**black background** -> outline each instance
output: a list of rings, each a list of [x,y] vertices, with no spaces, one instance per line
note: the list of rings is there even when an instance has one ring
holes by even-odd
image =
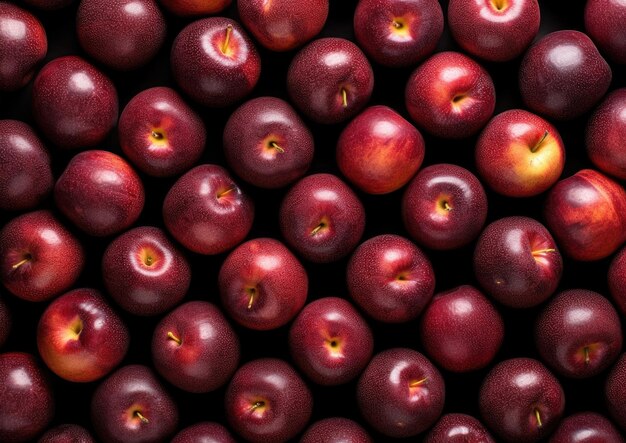
[[[174,86],[169,67],[169,54],[172,42],[179,31],[194,19],[182,19],[165,12],[168,23],[167,40],[155,59],[139,70],[129,73],[117,73],[90,59],[79,46],[75,34],[76,4],[53,13],[31,10],[42,22],[48,35],[49,47],[46,62],[62,55],[78,54],[98,66],[115,82],[119,96],[121,110],[136,93],[153,86]],[[539,357],[534,347],[532,332],[534,320],[541,306],[527,310],[513,310],[497,305],[505,320],[505,341],[495,361],[516,357]],[[77,422],[92,431],[89,415],[90,397],[98,383],[73,384],[51,376],[58,408],[52,425]],[[341,415],[359,421],[377,441],[385,439],[360,419],[356,404],[355,381],[339,387],[322,387],[308,383],[314,394],[313,420]],[[386,232],[409,236],[401,223],[400,204],[403,190],[384,196],[372,196],[356,191],[366,208],[366,229],[363,240]],[[36,325],[47,303],[33,304],[17,299],[2,289],[2,295],[13,314],[13,330],[2,351],[24,351],[36,354]],[[224,388],[203,395],[186,393],[161,380],[179,405],[180,428],[202,421],[226,422],[223,406]],[[477,285],[472,270],[473,243],[463,249],[449,252],[425,251],[432,261],[436,275],[436,293],[465,283]],[[442,371],[446,384],[445,412],[463,412],[478,417],[477,396],[481,382],[489,369],[460,375]],[[234,325],[241,342],[242,363],[261,357],[276,357],[290,360],[286,339],[288,326],[269,332],[250,331]],[[278,207],[286,189],[272,191],[257,189],[237,179],[255,202],[256,216],[248,239],[265,236],[279,238]],[[375,88],[370,104],[387,104],[408,119],[404,101],[405,84],[414,67],[393,70],[372,63],[375,75]],[[309,274],[309,301],[326,296],[348,297],[345,280],[347,258],[336,263],[315,265],[302,260]],[[210,257],[187,253],[193,272],[191,289],[185,300],[209,300],[219,305],[217,274],[226,254]],[[603,394],[604,374],[577,382],[560,378],[566,393],[566,414],[591,410],[607,415]],[[288,99],[285,87],[287,68],[296,51],[274,54],[257,45],[262,57],[262,71],[260,81],[249,98],[267,95]],[[432,137],[422,131],[426,141],[426,156],[423,166],[445,162],[463,166],[475,173],[473,154],[476,137],[458,141],[449,141]],[[541,36],[558,29],[583,29],[584,0],[549,0],[541,2]],[[608,295],[606,276],[610,258],[590,263],[577,263],[565,257],[564,274],[559,289],[586,288]],[[523,107],[518,88],[519,59],[503,64],[481,62],[493,78],[497,93],[496,114],[508,109]],[[112,238],[95,239],[78,232],[54,207],[51,197],[42,206],[52,210],[81,240],[87,255],[86,267],[75,287],[94,287],[104,292],[100,268],[102,253]],[[130,349],[122,364],[151,364],[150,345],[154,328],[162,316],[143,319],[118,310],[131,332]],[[554,122],[565,142],[567,158],[563,178],[582,168],[592,166],[586,156],[584,145],[584,130],[589,113],[567,123]],[[408,347],[422,351],[416,320],[400,325],[383,324],[367,319],[375,335],[375,353],[393,347]],[[326,126],[307,121],[315,137],[315,157],[310,173],[328,172],[340,175],[334,161],[336,139],[345,124]],[[527,215],[544,222],[542,211],[545,195],[524,199],[507,199],[487,190],[489,205],[488,222],[510,215]],[[224,124],[235,107],[214,110],[192,105],[203,118],[208,130],[207,146],[201,162],[225,165],[221,140]],[[146,205],[140,218],[134,226],[150,225],[162,227],[161,208],[164,197],[176,178],[157,180],[141,174],[146,192]],[[354,40],[352,21],[356,0],[331,0],[329,19],[320,36],[337,36]],[[0,117],[22,120],[34,126],[30,110],[31,84],[16,93],[0,94]],[[46,142],[52,154],[54,173],[57,178],[76,151],[63,151]],[[610,90],[626,86],[626,67],[612,64],[613,78]],[[447,25],[436,51],[460,50],[451,37]],[[121,153],[115,131],[98,148]],[[235,4],[221,14],[237,18]],[[0,213],[1,225],[18,214]],[[448,1],[441,1],[445,14]]]

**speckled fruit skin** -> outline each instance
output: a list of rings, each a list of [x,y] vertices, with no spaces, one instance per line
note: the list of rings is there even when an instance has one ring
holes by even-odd
[[[557,129],[547,121],[536,115],[520,109],[506,111],[494,117],[483,130],[477,142],[475,152],[475,162],[479,174],[491,189],[503,195],[511,197],[527,197],[539,194],[549,189],[560,177],[564,167],[566,154],[563,142]]]
[[[55,427],[49,430],[39,438],[38,443],[95,443],[92,437],[86,429],[81,426],[73,424],[64,424]]]
[[[295,48],[310,40],[322,30],[327,19],[329,7],[329,0],[274,0],[270,2],[262,0],[239,0],[237,4],[240,19],[244,25],[261,45],[273,51],[287,51]]]
[[[469,137],[483,128],[494,112],[495,106],[495,90],[492,80],[487,71],[472,59],[460,53],[448,51],[435,54],[419,66],[411,75],[407,83],[405,93],[406,106],[411,117],[417,125],[434,135],[444,138],[455,139]],[[445,74],[453,71],[457,75],[451,76]]]
[[[610,421],[602,415],[591,412],[580,413],[574,414],[562,420],[559,426],[550,439],[548,443],[624,443],[624,439],[620,433]]]
[[[448,7],[448,22],[450,30],[456,41],[464,50],[473,55],[490,61],[499,62],[511,60],[522,54],[529,46],[539,31],[540,19],[540,10],[537,0],[509,0],[501,2],[502,6],[498,7],[499,2],[492,0],[450,0]]]
[[[54,10],[62,8],[68,6],[76,0],[21,0],[25,3],[37,8],[45,10]]]
[[[349,292],[354,301],[369,315],[379,321],[394,323],[406,322],[417,317],[430,300],[434,292],[435,284],[435,274],[428,257],[415,245],[409,240],[401,236],[386,234],[371,238],[359,245],[348,263],[346,274],[346,280]]]
[[[348,180],[363,191],[372,194],[384,194],[392,192],[402,187],[410,180],[420,167],[424,158],[425,149],[423,137],[417,129],[394,110],[386,106],[373,106],[366,109],[356,117],[343,129],[338,140],[336,150],[337,165]]]
[[[351,252],[358,243],[365,229],[365,211],[363,205],[348,185],[332,174],[313,174],[302,179],[291,188],[282,201],[279,213],[280,228],[285,241],[307,260],[318,263],[325,263],[338,260]]]
[[[617,307],[621,312],[622,314],[626,316],[626,248],[622,248],[614,257],[610,265],[607,278],[610,292]]]
[[[107,292],[119,306],[135,315],[155,315],[164,313],[180,302],[187,293],[191,279],[191,270],[186,258],[159,228],[143,226],[129,230],[111,242],[104,253],[102,261],[102,275]]]
[[[613,418],[625,433],[626,431],[626,352],[620,358],[611,370],[606,380],[605,393],[609,412]]]
[[[456,249],[466,245],[477,237],[484,225],[487,215],[488,205],[486,193],[480,181],[468,170],[459,166],[450,164],[439,164],[429,166],[419,171],[407,187],[403,196],[401,210],[404,226],[416,242],[431,249],[442,250]]]
[[[147,366],[139,365],[129,365],[119,369],[102,382],[96,389],[92,397],[91,408],[92,423],[97,434],[101,440],[113,443],[125,443],[158,442],[166,441],[169,436],[175,432],[178,422],[178,412],[176,404],[167,392],[160,384],[154,374]],[[143,421],[137,413],[147,420]]]
[[[505,441],[516,442],[535,442],[549,435],[558,423],[563,413],[565,402],[565,395],[559,382],[539,360],[527,358],[515,358],[503,361],[492,368],[485,378],[481,387],[479,395],[479,405],[482,417],[487,425]],[[537,415],[542,423],[539,427]]]
[[[587,378],[601,373],[615,361],[621,352],[623,338],[619,315],[607,298],[595,292],[581,289],[563,291],[553,298],[537,317],[535,328],[535,342],[542,359],[559,374],[573,378]]]
[[[30,209],[38,205],[50,194],[54,181],[52,173],[50,156],[47,150],[30,126],[22,122],[14,120],[0,120],[0,209],[17,211]]]
[[[424,438],[423,443],[495,443],[495,441],[481,422],[475,418],[465,414],[451,413],[443,416]]]
[[[258,359],[245,364],[238,369],[227,388],[225,399],[226,416],[232,428],[242,437],[251,442],[270,443],[288,441],[302,431],[310,419],[313,401],[311,393],[296,371],[287,363],[278,359]]]
[[[302,436],[298,443],[371,443],[373,441],[364,429],[357,423],[352,420],[338,417],[334,417],[320,420],[311,425]]]
[[[475,276],[486,292],[499,302],[512,308],[526,308],[535,306],[549,298],[557,288],[563,271],[562,257],[549,231],[539,221],[526,217],[506,217],[492,223],[486,227],[477,242],[474,252],[473,262]]]
[[[100,0],[81,0],[76,19],[77,34],[80,45],[90,56],[111,68],[124,71],[136,69],[146,64],[154,57],[164,42],[166,33],[166,22],[155,0],[108,0],[104,3]]]
[[[137,220],[143,209],[145,197],[142,181],[129,164],[121,157],[108,151],[92,150],[82,152],[73,157],[56,183],[54,190],[54,198],[57,208],[80,229],[90,235],[101,237],[116,234],[128,228]]]
[[[161,4],[175,14],[184,17],[201,15],[214,14],[223,10],[231,4],[231,0],[160,0]]]
[[[47,366],[59,377],[72,382],[89,382],[102,378],[120,363],[126,354],[129,345],[130,337],[126,326],[97,290],[83,288],[71,291],[54,300],[41,315],[37,330],[37,345],[39,353]]]
[[[34,302],[45,301],[63,292],[72,286],[83,269],[85,258],[81,244],[49,211],[41,210],[18,216],[7,223],[0,232],[0,277],[5,287],[16,296],[25,300]]]
[[[237,369],[240,355],[239,341],[237,336],[219,309],[213,304],[202,301],[193,301],[181,305],[162,319],[154,330],[152,342],[152,355],[155,368],[162,376],[175,386],[188,392],[201,393],[213,391],[226,383]]]
[[[426,352],[439,366],[454,372],[468,372],[486,367],[494,358],[504,340],[504,323],[499,312],[481,292],[469,285],[464,285],[435,295],[420,317],[420,338]]]
[[[435,0],[365,0],[359,2],[356,8],[354,16],[354,30],[356,39],[368,56],[380,64],[391,67],[399,67],[416,65],[435,50],[444,28],[444,16],[439,2]]]
[[[626,64],[626,29],[623,24],[626,23],[626,3],[622,0],[588,0],[584,12],[584,20],[586,32],[595,42],[603,53],[606,53],[610,59],[619,64]]]
[[[260,97],[251,100],[239,107],[230,117],[224,129],[223,140],[224,153],[229,166],[242,179],[256,186],[270,189],[282,187],[303,176],[308,169],[313,159],[314,149],[313,135],[293,108],[286,101],[272,97]]]
[[[357,399],[359,408],[366,421],[378,431],[390,437],[400,438],[414,436],[431,427],[441,415],[445,398],[445,388],[444,381],[438,370],[426,357],[414,350],[402,348],[394,348],[382,352],[373,357],[359,380],[357,388]]]
[[[46,428],[53,418],[55,407],[55,402],[46,376],[32,355],[20,352],[0,353],[0,402],[3,406],[0,410],[0,440],[7,443],[14,443],[27,442],[35,437]]]
[[[238,22],[221,16],[198,20],[191,23],[180,32],[173,43],[171,54],[171,66],[174,78],[181,89],[193,99],[201,104],[212,107],[222,107],[234,104],[250,93],[259,79],[261,70],[261,59],[254,45]]]
[[[72,149],[90,147],[101,143],[116,124],[118,116],[118,99],[116,89],[110,79],[92,65],[78,56],[63,56],[48,62],[39,72],[34,82],[32,93],[32,111],[35,122],[44,135],[58,147]]]
[[[522,61],[519,72],[519,85],[522,98],[527,107],[531,110],[557,120],[570,120],[583,114],[592,108],[604,95],[608,89],[612,78],[611,68],[602,57],[589,37],[582,32],[571,30],[561,30],[546,35],[528,49]]]
[[[11,331],[12,323],[12,318],[11,313],[1,297],[0,299],[0,348],[4,345]]]
[[[212,255],[227,251],[241,242],[251,229],[254,217],[254,203],[238,186],[221,166],[205,164],[193,168],[177,180],[165,197],[163,208],[163,220],[169,232],[187,249],[201,254]]]
[[[220,424],[213,422],[203,422],[188,427],[180,431],[173,439],[171,443],[236,443],[236,441],[228,430]]]
[[[373,335],[368,325],[355,308],[346,300],[336,297],[326,297],[311,302],[305,307],[292,324],[289,333],[289,346],[291,355],[295,363],[308,378],[321,385],[336,385],[346,383],[358,376],[370,361],[373,351]]]
[[[548,195],[544,209],[544,217],[549,228],[566,254],[577,260],[584,261],[592,261],[606,257],[615,252],[626,239],[626,193],[621,185],[595,170],[584,169],[571,176],[556,183]]]
[[[374,74],[369,62],[359,47],[350,41],[342,38],[323,38],[313,41],[297,53],[290,64],[287,76],[287,89],[291,99],[298,109],[317,123],[334,124],[348,120],[361,111],[370,99],[374,85]]]

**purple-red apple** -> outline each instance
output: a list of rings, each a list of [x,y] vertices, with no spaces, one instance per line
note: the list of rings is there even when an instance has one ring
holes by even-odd
[[[450,413],[443,416],[424,438],[423,443],[495,443],[495,441],[480,421],[473,417],[465,414],[454,413]]]
[[[605,390],[605,395],[609,412],[613,418],[618,424],[622,430],[626,432],[626,352],[620,358],[614,366],[606,379]]]
[[[95,442],[90,434],[84,427],[74,424],[64,424],[55,427],[49,430],[43,435],[40,438],[37,443],[95,443]]]
[[[626,316],[626,248],[622,248],[622,250],[615,255],[610,265],[607,278],[609,289],[615,303],[622,314]]]
[[[601,51],[607,54],[610,59],[620,64],[626,64],[626,28],[624,25],[626,22],[626,3],[622,0],[587,0],[584,15],[585,29],[587,33],[595,42],[599,47]]]
[[[203,422],[185,428],[176,434],[171,443],[236,443],[236,441],[231,434],[225,427],[218,423],[212,422]]]
[[[367,433],[359,424],[352,420],[338,417],[333,417],[320,420],[311,425],[305,432],[299,441],[299,443],[372,443],[373,441]]]
[[[624,443],[624,439],[620,433],[608,419],[598,413],[590,412],[583,412],[574,414],[562,420],[559,426],[550,438],[549,443]]]
[[[176,15],[187,17],[192,16],[214,14],[220,12],[226,8],[231,4],[231,0],[159,0],[162,5]]]

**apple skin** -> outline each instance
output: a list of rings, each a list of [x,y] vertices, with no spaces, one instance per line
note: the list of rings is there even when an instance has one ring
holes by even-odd
[[[319,123],[334,124],[348,120],[360,112],[370,99],[374,85],[374,74],[368,60],[359,47],[350,41],[342,38],[321,38],[310,43],[296,54],[289,67],[287,77],[287,90],[292,101],[298,109],[311,119]]]
[[[415,436],[429,428],[437,421],[443,410],[445,395],[444,381],[438,370],[426,357],[414,350],[402,348],[393,348],[375,355],[359,379],[357,387],[357,402],[362,415],[373,428],[389,437],[399,438]]]
[[[448,23],[452,34],[457,43],[467,52],[483,59],[495,62],[502,62],[511,60],[521,55],[529,46],[539,31],[540,21],[540,9],[537,0],[477,0],[473,1],[463,0],[450,0],[448,7]]]
[[[495,441],[481,422],[475,418],[466,414],[450,413],[443,416],[424,438],[423,443],[495,443]]]
[[[152,355],[155,369],[168,381],[179,388],[188,392],[201,393],[214,391],[226,383],[237,369],[240,355],[239,339],[219,309],[213,304],[202,301],[193,301],[181,305],[163,318],[155,328],[152,341]]]
[[[300,46],[310,40],[322,30],[327,19],[329,8],[329,0],[273,0],[269,2],[262,0],[239,0],[237,4],[240,19],[244,25],[261,45],[273,51],[288,51]]]
[[[211,17],[192,22],[181,31],[173,42],[171,53],[171,67],[174,78],[179,87],[194,100],[206,106],[215,107],[224,107],[234,104],[250,93],[258,81],[261,71],[261,59],[254,45],[239,23],[228,18],[218,17]]]
[[[625,433],[626,431],[626,353],[620,357],[611,370],[606,380],[605,389],[605,395],[609,412],[613,418]]]
[[[111,242],[105,251],[102,260],[102,275],[107,291],[117,304],[130,313],[145,316],[161,314],[169,310],[180,302],[186,296],[191,280],[191,269],[185,257],[159,228],[145,226],[129,230]]]
[[[18,211],[30,209],[40,204],[51,192],[54,182],[51,166],[51,159],[47,150],[30,126],[20,121],[14,120],[0,120],[0,209]]]
[[[231,0],[160,0],[160,3],[174,14],[185,17],[214,14],[220,12],[226,8],[231,4]]]
[[[475,152],[476,167],[481,177],[494,191],[509,197],[527,197],[539,194],[549,189],[560,178],[565,162],[565,147],[557,129],[547,121],[536,115],[520,109],[506,111],[494,117],[483,130],[477,142]]]
[[[572,415],[562,420],[559,426],[550,438],[549,443],[624,443],[624,439],[620,433],[610,421],[602,415],[591,412],[584,412]]]
[[[173,439],[171,443],[236,443],[236,441],[231,434],[225,427],[218,423],[212,422],[203,422],[188,427],[180,431]]]
[[[349,181],[366,193],[375,194],[387,194],[404,186],[415,174],[423,162],[425,152],[424,139],[418,130],[393,109],[380,105],[367,108],[350,122],[342,131],[337,143],[336,152],[337,165]]]
[[[551,119],[568,120],[578,117],[592,108],[604,95],[608,89],[612,78],[611,68],[600,54],[590,38],[582,32],[571,30],[561,30],[546,35],[528,49],[521,63],[519,74],[519,85],[522,98],[528,108]]]
[[[558,373],[571,378],[586,378],[599,374],[610,366],[620,354],[623,338],[619,315],[607,298],[595,292],[582,289],[575,289],[562,292],[553,298],[543,309],[537,318],[535,326],[535,343],[543,361]]]
[[[293,186],[284,197],[279,212],[280,229],[286,242],[307,260],[317,263],[326,263],[336,261],[350,253],[358,243],[365,229],[365,211],[363,205],[348,185],[332,174],[313,174],[302,179]]]
[[[352,420],[338,417],[333,417],[320,420],[311,425],[305,432],[299,441],[299,443],[372,443],[373,441],[367,433],[359,424]]]
[[[416,242],[431,249],[442,250],[457,249],[473,241],[479,234],[484,225],[487,215],[488,205],[486,193],[481,183],[476,176],[466,169],[453,164],[435,164],[427,167],[418,172],[406,188],[402,201],[402,217],[405,228]]]
[[[8,338],[9,337],[12,325],[12,318],[11,313],[2,298],[0,298],[0,348],[4,345]]]
[[[194,252],[207,255],[219,254],[232,248],[241,242],[251,229],[254,217],[254,203],[236,184],[225,169],[216,165],[205,164],[197,166],[178,179],[166,195],[163,205],[163,220],[170,234],[186,248]]]
[[[38,302],[48,300],[70,288],[78,278],[84,266],[85,258],[82,246],[76,238],[46,209],[20,215],[8,222],[0,232],[0,278],[5,287],[16,296],[27,301]]]
[[[293,108],[286,101],[272,97],[260,97],[251,100],[240,106],[230,117],[224,129],[223,140],[224,153],[229,166],[242,179],[258,187],[271,189],[283,187],[304,175],[312,162],[314,153],[314,140],[311,132]]]
[[[22,352],[0,353],[0,402],[3,406],[0,410],[0,441],[8,443],[17,443],[30,441],[47,428],[54,415],[55,407],[55,402],[48,379],[33,356]]]
[[[528,308],[539,304],[549,298],[557,288],[563,271],[563,263],[561,255],[549,231],[539,221],[526,217],[506,217],[488,225],[479,238],[475,247],[473,260],[476,279],[489,295],[504,305],[515,308]]]
[[[305,375],[316,383],[322,385],[337,385],[346,383],[357,377],[368,364],[372,356],[374,343],[372,333],[368,325],[355,308],[346,300],[336,297],[326,297],[311,302],[305,307],[292,324],[289,333],[289,346],[291,355],[295,363]]]
[[[128,228],[137,220],[143,209],[145,197],[142,181],[130,165],[121,157],[108,151],[98,150],[92,150],[79,153],[73,157],[55,184],[54,197],[57,208],[80,229],[90,235],[100,237],[116,234]]]
[[[271,443],[288,441],[304,429],[311,416],[313,401],[311,392],[295,370],[287,363],[281,360],[266,358],[251,361],[240,367],[232,378],[225,395],[225,406],[226,416],[231,426],[241,437],[253,443]]]
[[[354,16],[354,32],[359,45],[371,59],[382,65],[390,67],[400,67],[416,65],[435,50],[444,28],[444,16],[439,2],[435,0],[365,0],[359,2],[356,8]]]
[[[583,169],[572,176],[559,181],[548,194],[544,208],[544,217],[549,228],[566,254],[577,260],[590,261],[602,259],[614,253],[626,239],[626,193],[621,185],[595,170]]]
[[[607,279],[610,292],[617,307],[624,316],[626,316],[626,248],[622,248],[614,257],[610,264]]]
[[[626,21],[626,4],[618,0],[587,0],[584,13],[584,20],[586,33],[594,40],[603,53],[606,53],[610,59],[619,64],[626,64],[626,31],[624,25]]]
[[[614,176],[620,179],[626,179],[626,154],[623,149],[622,141],[626,138],[626,87],[614,91],[607,96],[594,112],[589,121],[586,132],[586,147],[588,156],[595,166],[603,172]]]
[[[38,443],[95,443],[92,437],[86,429],[81,426],[73,424],[64,424],[55,427],[49,430],[39,438]]]
[[[349,292],[354,301],[370,316],[379,321],[393,323],[405,322],[417,317],[432,298],[435,286],[435,274],[429,259],[419,248],[406,238],[396,235],[386,234],[371,238],[361,244],[353,254],[347,266],[346,279]]]
[[[102,382],[93,393],[91,405],[91,411],[92,423],[97,434],[103,442],[119,443],[163,442],[176,431],[178,421],[178,412],[176,404],[148,367],[141,365],[129,365],[119,369]]]
[[[73,149],[91,147],[102,142],[117,123],[118,113],[118,98],[114,83],[100,71],[80,57],[74,56],[63,56],[50,61],[40,70],[35,79],[32,92],[32,113],[38,127],[48,139],[61,148]]]
[[[109,0],[103,3],[99,0],[81,0],[76,17],[76,28],[79,44],[93,58],[111,68],[124,71],[136,69],[148,63],[156,54],[164,42],[166,34],[166,22],[155,0]]]
[[[222,304],[230,317],[243,326],[255,330],[272,330],[284,325],[293,319],[305,304],[308,291],[308,277],[306,271],[299,261],[280,241],[268,238],[257,238],[244,243],[231,252],[222,264],[218,278],[218,282]]]
[[[448,51],[435,54],[422,63],[411,75],[407,83],[405,94],[406,106],[411,117],[418,126],[438,137],[453,139],[469,137],[483,128],[493,114],[495,107],[495,88],[489,73],[472,59],[460,53]]]
[[[494,358],[501,346],[504,338],[504,322],[499,312],[481,292],[469,285],[464,285],[435,295],[420,317],[420,338],[426,352],[439,366],[453,372],[468,372],[486,367]]]

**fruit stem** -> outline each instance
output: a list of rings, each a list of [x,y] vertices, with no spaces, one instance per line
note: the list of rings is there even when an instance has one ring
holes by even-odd
[[[311,234],[312,236],[317,234],[320,230],[326,226],[326,225],[324,222],[320,222],[311,232]]]
[[[264,406],[265,403],[262,401],[257,401],[252,405],[250,410],[253,411],[260,407]]]
[[[284,153],[285,152],[283,148],[275,142],[273,141],[269,143],[270,147],[274,149],[280,153]]]
[[[448,203],[447,201],[444,201],[442,204],[443,209],[447,211],[451,211],[452,209],[452,208]]]
[[[232,28],[233,28],[231,24],[228,24],[226,28],[226,35],[222,48],[222,53],[225,54],[228,49],[229,44],[230,40],[230,36],[232,32]]]
[[[541,428],[543,425],[541,418],[540,411],[536,408],[535,407],[534,411],[537,422],[538,427]]]
[[[556,249],[554,248],[545,248],[547,249],[543,249],[532,251],[532,255],[535,256],[537,256],[545,253],[556,252]]]
[[[341,89],[342,97],[342,104],[344,108],[347,107],[348,103],[347,102],[347,92],[345,88],[343,88]]]
[[[170,339],[176,342],[179,346],[182,344],[182,340],[175,335],[170,331],[168,331],[167,336]]]
[[[31,260],[31,257],[26,257],[20,261],[12,266],[13,271],[14,270],[17,269],[23,265]]]
[[[426,382],[428,378],[426,377],[423,378],[415,381],[414,381],[409,384],[409,387],[413,388],[421,385],[425,382]]]
[[[403,26],[403,24],[395,20],[394,21],[393,19],[392,24],[396,29],[401,29]]]
[[[136,416],[144,423],[149,423],[149,420],[138,411],[135,411],[134,414]]]
[[[584,354],[584,359],[585,365],[589,365],[590,361],[589,349],[586,345],[583,350]]]
[[[154,139],[158,140],[162,140],[164,137],[162,133],[156,131],[152,131],[151,134]]]
[[[220,198],[226,195],[236,189],[236,187],[237,186],[233,185],[231,186],[225,190],[219,193],[218,192],[217,198]]]
[[[549,131],[546,130],[541,138],[535,146],[531,148],[531,152],[534,153],[538,150],[541,145],[545,140],[549,134]]]
[[[248,289],[249,297],[249,301],[247,307],[247,309],[251,309],[253,305],[255,294],[256,296],[256,289],[254,288],[250,288]]]

